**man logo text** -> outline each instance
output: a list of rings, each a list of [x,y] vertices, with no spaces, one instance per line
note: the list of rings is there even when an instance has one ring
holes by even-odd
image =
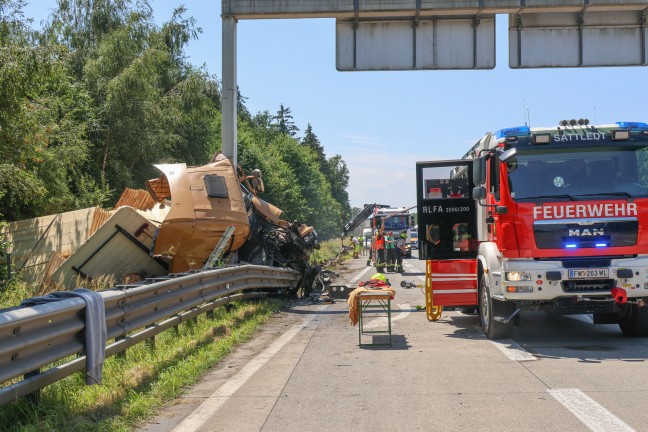
[[[600,236],[604,235],[604,229],[593,228],[591,229],[569,229],[569,235],[570,237],[579,236]]]

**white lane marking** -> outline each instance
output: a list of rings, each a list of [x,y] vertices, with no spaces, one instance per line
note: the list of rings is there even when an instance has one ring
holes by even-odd
[[[172,431],[176,432],[194,431],[204,426],[219,408],[231,398],[234,394],[239,389],[284,346],[289,342],[306,326],[315,318],[311,316],[301,323],[295,325],[278,338],[273,343],[244,366],[238,373],[233,376],[213,393],[197,408],[178,425]]]
[[[371,269],[374,267],[368,266],[352,279],[349,282],[349,284],[353,284],[358,281],[361,277]]]
[[[397,305],[400,310],[399,314],[391,318],[392,326],[394,322],[402,319],[408,316],[411,312],[411,307],[409,303],[402,304]],[[369,328],[386,327],[388,326],[387,317],[380,317],[374,319],[370,321],[366,324],[362,323],[364,328]]]
[[[490,342],[497,348],[506,356],[510,359],[516,361],[533,361],[538,359],[531,354],[514,341],[509,339],[505,342],[500,342],[491,340]]]
[[[547,391],[559,402],[588,427],[592,432],[635,432],[635,430],[584,393],[578,389],[548,389]]]

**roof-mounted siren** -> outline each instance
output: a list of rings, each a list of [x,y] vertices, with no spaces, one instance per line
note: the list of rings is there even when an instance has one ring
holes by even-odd
[[[497,145],[500,147],[504,147],[506,143],[512,143],[518,141],[518,136],[523,135],[529,136],[531,133],[529,126],[521,126],[517,127],[502,129],[495,132],[494,135],[497,140],[504,138],[504,142],[501,142]]]
[[[631,130],[637,130],[641,131],[641,135],[648,136],[648,124],[643,122],[615,122],[619,127],[625,129],[620,131],[612,131],[612,140],[625,140],[629,139]]]
[[[630,139],[630,131],[634,129],[639,129],[643,135],[648,135],[648,124],[640,122],[616,122],[616,125],[622,129],[612,131],[612,141],[626,141]]]

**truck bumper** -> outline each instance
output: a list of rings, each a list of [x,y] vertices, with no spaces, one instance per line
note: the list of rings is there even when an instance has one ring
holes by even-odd
[[[610,293],[613,287],[623,288],[627,293],[628,298],[637,298],[648,297],[648,257],[638,257],[636,258],[604,259],[595,258],[589,259],[545,261],[533,260],[508,260],[503,263],[500,275],[495,275],[495,286],[500,285],[501,290],[493,290],[501,294],[505,300],[525,301],[547,301],[556,299],[573,297],[582,298],[611,298]]]

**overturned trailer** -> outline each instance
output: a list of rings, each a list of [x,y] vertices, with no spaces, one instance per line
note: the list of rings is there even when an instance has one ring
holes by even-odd
[[[52,285],[73,288],[84,280],[94,280],[101,277],[110,277],[117,283],[127,283],[151,277],[202,269],[218,244],[221,248],[218,262],[222,265],[242,262],[291,268],[301,272],[302,278],[292,293],[300,289],[308,293],[319,268],[308,263],[313,250],[319,247],[315,229],[300,223],[282,220],[280,209],[258,197],[258,192],[263,189],[261,174],[256,169],[254,176],[246,177],[240,168],[237,173],[228,158],[218,154],[207,166],[189,167],[184,164],[156,164],[163,176],[146,182],[146,191],[126,189],[114,210],[107,212],[97,208],[76,212],[82,218],[77,220],[73,212],[9,224],[6,235],[13,246],[12,253],[16,267],[22,269],[27,280],[40,284],[44,291]]]

